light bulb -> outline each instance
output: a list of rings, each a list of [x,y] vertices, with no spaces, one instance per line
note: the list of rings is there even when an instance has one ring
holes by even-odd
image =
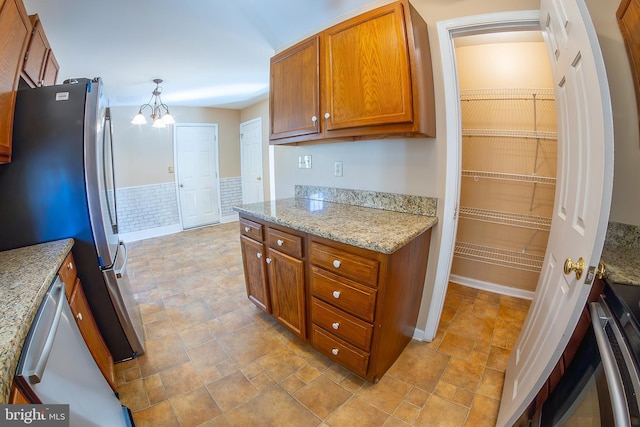
[[[166,125],[162,120],[161,118],[156,118],[154,121],[152,126],[155,128],[165,128],[166,126]]]
[[[147,122],[147,121],[143,114],[141,112],[137,112],[139,113],[135,115],[131,122],[133,124],[139,124],[137,125],[146,124]]]
[[[174,118],[167,112],[162,118],[163,123],[168,124],[166,125],[174,124],[175,122]]]

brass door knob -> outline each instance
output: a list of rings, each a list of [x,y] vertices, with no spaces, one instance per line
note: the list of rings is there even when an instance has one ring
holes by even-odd
[[[576,263],[570,258],[566,258],[564,265],[564,273],[568,275],[572,272],[575,272],[576,278],[578,281],[583,273],[584,267],[584,260],[581,256]]]
[[[600,261],[596,270],[596,277],[601,280],[606,272],[606,267],[604,263]]]

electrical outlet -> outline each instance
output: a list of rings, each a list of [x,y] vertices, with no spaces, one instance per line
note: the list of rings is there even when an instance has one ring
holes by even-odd
[[[174,173],[174,168],[171,166],[169,166],[168,169],[168,173],[170,174]]]
[[[334,176],[338,177],[342,177],[343,175],[343,162],[341,161],[338,161],[334,162]]]

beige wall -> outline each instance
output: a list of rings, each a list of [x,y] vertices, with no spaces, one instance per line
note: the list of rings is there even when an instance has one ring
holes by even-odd
[[[596,30],[603,54],[610,87],[614,125],[614,183],[610,221],[640,226],[640,199],[638,189],[640,185],[640,147],[637,110],[633,83],[628,59],[621,34],[616,20],[615,13],[620,2],[616,0],[586,0]]]
[[[263,156],[262,162],[263,164],[263,178],[264,194],[265,200],[270,200],[270,188],[269,157],[269,103],[268,99],[241,110],[240,115],[240,121],[241,123],[258,118],[261,118],[262,122],[262,134]]]
[[[150,125],[133,125],[129,122],[137,112],[138,107],[112,107],[114,138],[114,159],[116,166],[116,184],[118,188],[173,182],[175,178],[173,173],[169,173],[168,168],[174,166],[173,126],[157,130]],[[171,112],[177,123],[211,123],[218,124],[218,140],[220,175],[221,178],[240,176],[240,153],[239,136],[240,110],[188,107],[171,107]]]

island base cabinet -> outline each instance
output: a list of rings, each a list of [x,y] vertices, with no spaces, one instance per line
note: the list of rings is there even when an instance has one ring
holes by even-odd
[[[390,255],[342,243],[312,234],[304,233],[259,219],[240,216],[241,242],[248,298],[264,311],[265,303],[257,300],[270,301],[271,313],[275,319],[302,339],[307,339],[316,350],[368,381],[377,382],[392,365],[413,337],[422,298],[431,234],[429,228]],[[260,289],[261,298],[256,298],[256,287]],[[266,237],[255,231],[265,229]]]
[[[243,257],[243,263],[245,274],[245,281],[248,299],[268,314],[272,313],[268,286],[267,281],[266,266],[264,260],[266,257],[263,243],[257,242],[245,236],[241,236],[241,249]]]

